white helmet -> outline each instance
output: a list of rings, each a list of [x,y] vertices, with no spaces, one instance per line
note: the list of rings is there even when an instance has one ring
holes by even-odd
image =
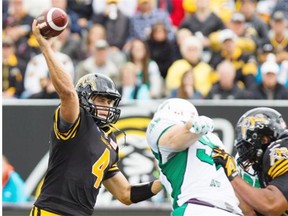
[[[166,100],[159,105],[154,117],[158,117],[171,120],[180,121],[185,122],[192,118],[196,116],[198,116],[198,112],[194,105],[187,100],[178,98],[174,98]]]

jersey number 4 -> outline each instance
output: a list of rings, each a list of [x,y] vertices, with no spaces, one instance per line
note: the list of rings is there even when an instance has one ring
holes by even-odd
[[[95,183],[94,186],[95,188],[99,188],[100,185],[103,178],[105,169],[106,169],[109,164],[110,158],[110,151],[107,149],[105,149],[105,150],[101,156],[99,158],[93,165],[92,168],[92,172],[96,177],[97,178]]]

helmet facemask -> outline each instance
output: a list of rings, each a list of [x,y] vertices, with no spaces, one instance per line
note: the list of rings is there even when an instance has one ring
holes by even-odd
[[[87,110],[90,115],[94,118],[97,125],[102,128],[108,126],[117,122],[120,116],[121,110],[117,108],[121,99],[121,96],[117,90],[115,85],[113,81],[109,78],[103,75],[99,74],[90,74],[81,78],[78,82],[76,86],[76,90],[78,94],[80,106]],[[98,105],[94,104],[94,99],[98,96],[104,97],[112,100],[111,105],[109,106]],[[99,115],[101,111],[107,112],[106,117]]]
[[[263,155],[267,148],[270,143],[276,140],[276,138],[272,135],[273,131],[270,130],[269,127],[266,127],[261,129],[257,128],[257,129],[251,131],[247,131],[247,137],[250,137],[246,139],[240,139],[236,141],[235,146],[238,152],[239,156],[237,160],[237,162],[242,169],[246,172],[253,176],[258,174],[258,172],[262,170],[262,161]],[[249,169],[252,166],[253,170]]]
[[[116,123],[120,116],[120,109],[116,108],[117,107],[119,103],[119,99],[110,95],[102,94],[94,92],[92,92],[92,93],[88,99],[89,108],[90,110],[89,111],[92,116],[96,121],[99,126],[101,127]],[[96,105],[94,104],[94,100],[96,96],[100,96],[111,99],[112,101],[110,106]],[[107,112],[106,117],[103,116],[99,114],[102,110],[103,111]]]

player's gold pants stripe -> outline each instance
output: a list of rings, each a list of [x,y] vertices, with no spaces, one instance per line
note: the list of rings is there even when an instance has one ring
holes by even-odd
[[[34,206],[31,211],[29,216],[61,216],[61,215],[50,212],[47,211]]]

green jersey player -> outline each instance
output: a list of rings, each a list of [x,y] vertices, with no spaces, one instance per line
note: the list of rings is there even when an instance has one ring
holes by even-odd
[[[160,104],[154,116],[147,129],[147,141],[157,161],[161,172],[160,177],[161,182],[170,195],[172,207],[172,216],[208,215],[219,216],[242,215],[242,210],[238,207],[239,202],[227,177],[222,167],[218,169],[215,164],[211,155],[213,148],[220,146],[224,149],[224,146],[218,137],[211,133],[214,128],[212,119],[205,116],[199,116],[195,107],[188,101],[182,99],[175,98],[167,100]]]

